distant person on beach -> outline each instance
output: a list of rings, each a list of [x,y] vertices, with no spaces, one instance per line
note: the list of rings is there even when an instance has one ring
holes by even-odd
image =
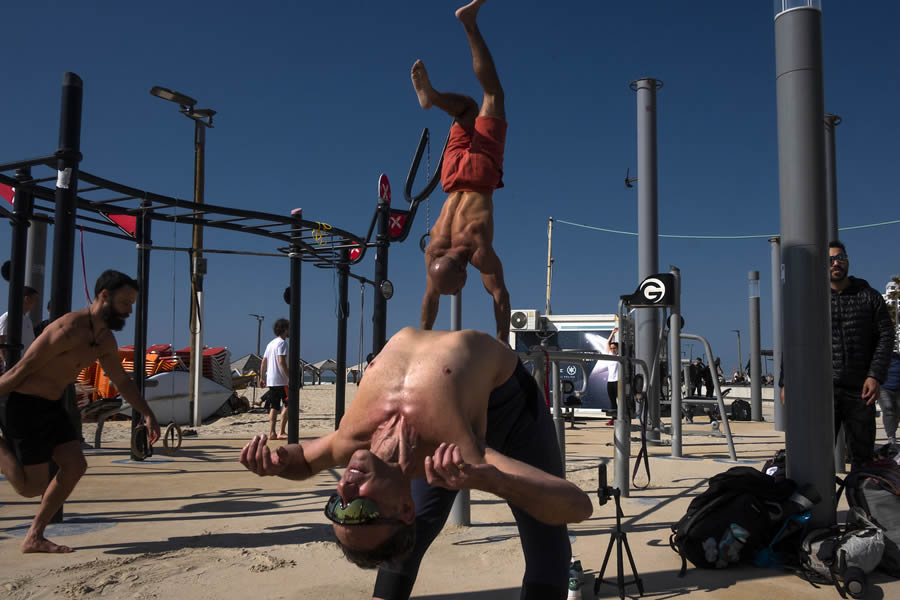
[[[138,285],[133,279],[117,271],[107,270],[96,280],[94,301],[87,309],[66,314],[51,323],[16,364],[0,378],[0,430],[3,434],[0,444],[0,469],[17,493],[25,497],[43,496],[39,509],[21,546],[24,553],[39,552],[61,553],[73,551],[69,547],[55,544],[44,537],[44,529],[74,489],[87,467],[81,447],[80,437],[66,412],[60,399],[82,370],[98,359],[106,374],[132,408],[144,415],[150,445],[160,437],[160,429],[154,414],[121,364],[116,340],[112,332],[121,330],[137,297]],[[59,469],[53,479],[49,479],[49,462],[51,458]]]
[[[256,436],[241,452],[240,463],[256,474],[300,480],[337,466],[347,466],[324,511],[346,556],[357,565],[370,568],[381,565],[373,596],[382,599],[409,598],[422,557],[445,523],[458,489],[477,489],[505,498],[516,520],[525,557],[522,598],[566,598],[571,552],[566,524],[583,521],[592,514],[592,502],[586,493],[566,480],[552,419],[534,380],[511,349],[488,334],[472,330],[443,332],[405,328],[392,337],[373,361],[337,431],[309,442],[268,449],[266,436]]]
[[[23,347],[19,356],[22,356],[34,340],[35,336],[34,328],[31,320],[29,314],[36,304],[38,300],[38,291],[30,286],[24,286],[23,291],[23,301],[21,342]],[[8,343],[8,312],[4,312],[0,317],[0,363],[0,374],[5,370],[5,365],[11,363],[9,359],[10,355],[7,349],[4,345]]]
[[[609,426],[614,426],[617,415],[618,382],[619,380],[619,363],[614,361],[607,361],[607,391],[611,406],[610,410],[612,417],[606,424]],[[608,353],[614,355],[619,355],[619,347],[617,339],[615,336],[619,327],[615,327],[608,338]]]
[[[467,266],[470,262],[481,274],[483,285],[492,298],[498,339],[507,343],[510,323],[510,303],[500,260],[493,248],[494,224],[492,195],[494,190],[502,187],[503,158],[507,124],[505,120],[504,95],[491,55],[477,26],[476,16],[484,0],[476,0],[456,11],[456,16],[463,25],[471,49],[474,72],[483,90],[483,99],[480,108],[473,98],[459,94],[436,91],[431,85],[424,64],[418,59],[412,67],[411,77],[421,108],[426,109],[436,106],[455,118],[444,157],[441,177],[443,187],[448,196],[430,233],[430,241],[425,251],[426,273],[426,287],[421,310],[421,325],[423,329],[431,329],[437,316],[441,295],[455,295],[465,286]]]
[[[879,405],[882,411],[882,419],[889,445],[897,446],[896,433],[900,416],[900,352],[892,352],[888,373],[885,381],[880,390]]]
[[[269,437],[273,439],[284,439],[288,437],[285,431],[287,420],[287,396],[289,379],[287,362],[288,348],[287,340],[289,331],[289,320],[281,318],[275,321],[273,325],[273,331],[276,337],[267,344],[260,367],[260,387],[270,387],[262,398],[265,408],[269,410],[270,422]],[[276,427],[279,411],[281,411],[281,422],[280,433],[276,435]]]
[[[849,275],[849,260],[845,246],[839,241],[831,241],[829,245],[829,268],[831,292],[831,316],[834,422],[836,435],[843,424],[852,462],[859,465],[873,458],[876,435],[876,402],[880,394],[880,387],[887,377],[894,341],[894,330],[884,298],[864,280]]]

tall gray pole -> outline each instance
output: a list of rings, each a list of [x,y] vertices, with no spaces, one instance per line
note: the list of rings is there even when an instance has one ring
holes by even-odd
[[[203,372],[202,318],[203,314],[203,279],[206,271],[205,262],[202,256],[203,238],[202,225],[194,223],[192,237],[191,286],[190,327],[191,338],[190,349],[190,397],[193,407],[193,427],[201,425],[200,399],[201,395],[201,380]],[[194,204],[204,204],[204,176],[206,124],[199,119],[195,119]]]
[[[548,243],[547,266],[546,291],[546,296],[545,315],[551,315],[551,306],[550,302],[551,294],[552,272],[552,266],[553,262],[552,255],[552,242],[553,218],[550,216],[548,226]]]
[[[785,431],[785,425],[786,417],[784,407],[780,400],[779,378],[782,372],[783,345],[782,338],[783,321],[782,316],[783,311],[781,261],[781,246],[779,236],[768,239],[771,245],[771,260],[772,312],[773,364],[775,380],[773,385],[774,403],[774,427],[776,431]]]
[[[834,114],[826,114],[824,119],[825,153],[825,169],[826,179],[825,183],[826,217],[827,228],[826,240],[830,241],[839,239],[837,188],[835,138],[835,129],[841,122],[841,117]]]
[[[40,295],[40,301],[36,303],[30,314],[31,321],[36,325],[42,322],[43,309],[47,304],[48,300],[45,294],[45,287],[47,223],[32,220],[28,233],[26,257],[25,284],[37,290]]]
[[[834,463],[821,457],[831,455],[833,444],[833,392],[831,378],[831,338],[826,241],[824,131],[822,124],[824,116],[821,10],[819,1],[809,0],[808,5],[778,12],[775,17],[776,75],[779,163],[779,182],[782,255],[784,267],[784,362],[787,421],[786,441],[787,475],[801,485],[813,484],[823,500],[812,508],[811,528],[835,524]]]
[[[656,105],[657,90],[662,87],[662,82],[652,78],[643,78],[631,83],[630,88],[636,92],[637,101],[638,195],[638,282],[658,271],[658,207]],[[659,332],[658,313],[656,308],[640,308],[635,311],[636,341],[635,345],[636,357],[645,361],[652,372]],[[660,440],[659,421],[659,389],[656,381],[648,381],[647,401],[649,410],[649,425],[646,438],[656,441]]]
[[[826,219],[826,241],[839,240],[838,213],[835,138],[835,129],[841,122],[840,116],[832,114],[826,114],[824,118],[825,185]],[[834,451],[835,472],[846,473],[845,460],[846,449],[844,428],[842,426],[836,437]]]
[[[751,397],[751,421],[762,421],[761,372],[760,310],[759,271],[750,271],[748,275],[749,289],[749,325],[750,329]]]
[[[470,497],[470,493],[468,489],[461,489],[457,493],[448,518],[448,522],[453,525],[469,526],[471,522]],[[461,290],[451,297],[451,306],[450,315],[451,319],[450,328],[453,332],[462,330],[462,307],[461,296],[462,292]]]
[[[675,286],[674,301],[669,319],[669,366],[671,377],[670,389],[671,393],[671,457],[682,457],[682,442],[681,409],[682,402],[681,389],[681,363],[680,340],[681,332],[680,291],[681,284],[680,275],[680,270],[674,266],[670,266],[670,271],[675,277]]]

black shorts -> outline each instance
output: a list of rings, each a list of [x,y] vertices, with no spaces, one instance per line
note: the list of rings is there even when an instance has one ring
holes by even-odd
[[[487,413],[486,443],[488,447],[559,477],[564,477],[564,468],[551,415],[533,378],[519,361],[513,376],[491,393]],[[566,525],[552,526],[540,522],[518,507],[510,505],[517,525],[525,559],[522,598],[566,599],[571,548]],[[457,491],[430,486],[424,478],[412,481],[412,493],[416,508],[416,543],[410,555],[402,561],[382,565],[378,573],[373,596],[390,600],[405,600],[410,596],[422,558],[432,541],[438,536],[450,512]]]
[[[64,407],[62,399],[55,401],[36,396],[12,392],[6,398],[0,398],[0,427],[7,442],[19,461],[24,466],[48,463],[56,446],[81,439]]]
[[[269,388],[267,392],[262,397],[265,409],[275,410],[277,411],[281,410],[282,404],[286,405],[288,390],[288,386],[274,386]]]

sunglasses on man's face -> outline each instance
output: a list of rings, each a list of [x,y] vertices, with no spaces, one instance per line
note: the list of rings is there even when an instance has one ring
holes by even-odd
[[[838,254],[829,257],[829,264],[836,262],[845,262],[848,260],[848,256],[845,254]]]
[[[340,494],[333,494],[325,505],[324,513],[327,518],[333,522],[342,525],[361,525],[384,524],[406,524],[401,520],[381,517],[381,512],[376,502],[370,498],[360,497],[353,500],[345,506]]]

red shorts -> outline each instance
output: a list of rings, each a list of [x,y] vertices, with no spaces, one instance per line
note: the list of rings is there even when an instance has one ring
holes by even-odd
[[[489,192],[503,187],[502,170],[507,123],[504,119],[496,117],[478,116],[475,121],[474,128],[464,127],[458,123],[453,124],[444,157],[441,178],[444,192],[467,191]]]

